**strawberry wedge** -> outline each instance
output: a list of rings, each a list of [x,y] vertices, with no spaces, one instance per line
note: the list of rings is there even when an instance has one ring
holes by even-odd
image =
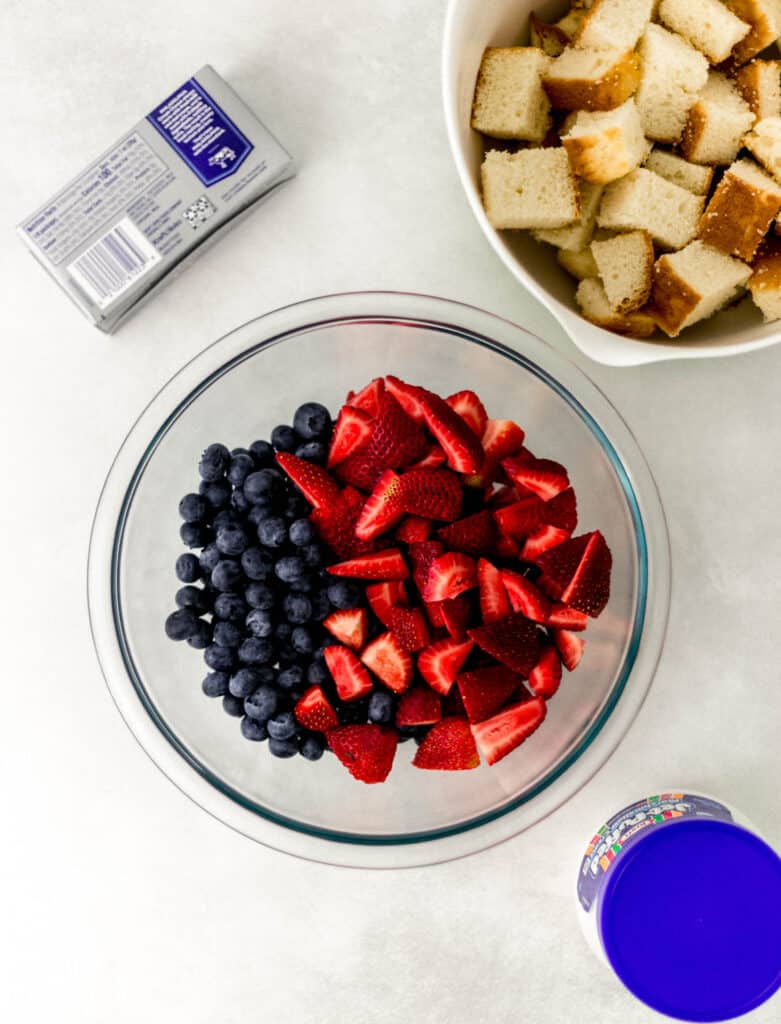
[[[409,653],[403,650],[392,633],[388,632],[378,637],[365,648],[360,657],[364,664],[390,689],[395,693],[402,693],[410,686],[413,673],[413,663]]]
[[[454,552],[449,552],[436,558],[431,566],[423,595],[424,601],[429,602],[443,601],[457,596],[465,591],[477,586],[477,568],[474,559],[462,554]]]
[[[453,470],[465,474],[477,473],[483,464],[484,454],[480,439],[471,428],[444,400],[432,392],[423,390],[422,403],[425,424],[446,453],[449,465]]]
[[[546,644],[542,649],[538,663],[530,674],[528,681],[529,687],[535,695],[548,700],[557,692],[562,678],[562,663],[556,647],[552,644]]]
[[[344,460],[366,445],[371,438],[372,430],[372,418],[366,411],[346,405],[342,409],[333,430],[327,463],[328,469]]]
[[[391,771],[398,743],[398,738],[395,730],[372,724],[344,725],[328,733],[328,743],[337,758],[348,770],[353,777],[367,784],[383,783]]]
[[[567,471],[560,463],[551,460],[520,457],[516,456],[503,459],[501,465],[512,481],[517,485],[524,487],[546,501],[553,498],[570,486]]]
[[[512,613],[509,598],[500,571],[484,558],[478,562],[478,580],[480,599],[480,607],[483,623],[489,624],[507,617]]]
[[[339,500],[339,487],[330,475],[322,468],[287,452],[277,452],[276,457],[277,463],[300,490],[305,498],[315,509],[326,508]]]
[[[472,733],[468,723],[462,717],[445,717],[433,726],[423,740],[412,762],[414,766],[421,769],[453,771],[474,769],[479,766],[480,760]]]
[[[328,669],[332,676],[340,699],[345,702],[360,699],[372,690],[372,682],[369,674],[353,652],[346,647],[334,645],[325,649],[325,658]]]
[[[526,617],[534,622],[547,623],[551,608],[551,602],[536,586],[523,576],[518,573],[508,570],[503,570],[501,576],[514,612],[521,612]]]
[[[493,716],[522,685],[521,677],[501,665],[463,673],[458,677],[457,684],[463,704],[470,722],[477,723]]]
[[[328,567],[328,572],[336,576],[363,579],[389,581],[406,579],[409,575],[409,569],[399,549],[393,548],[348,560]]]
[[[488,418],[486,410],[478,395],[473,390],[462,390],[446,398],[446,402],[467,424],[478,438],[482,438],[487,424]]]
[[[541,697],[513,705],[485,721],[470,726],[478,747],[490,766],[496,763],[523,743],[542,723],[546,715],[546,703]]]
[[[473,641],[469,640],[461,643],[452,639],[445,639],[434,643],[421,652],[418,659],[418,671],[432,689],[444,696],[450,692],[457,676],[474,646]]]
[[[390,612],[393,607],[407,604],[407,595],[402,581],[389,581],[370,585],[366,590],[366,595],[373,613],[387,629],[390,625]]]

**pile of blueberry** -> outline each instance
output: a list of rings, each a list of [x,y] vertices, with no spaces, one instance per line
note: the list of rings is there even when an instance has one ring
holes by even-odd
[[[201,684],[205,695],[221,699],[226,713],[241,718],[241,731],[248,740],[268,740],[271,752],[280,758],[299,754],[312,761],[320,758],[325,748],[324,735],[301,728],[292,709],[309,685],[332,683],[324,659],[325,648],[335,642],[320,623],[335,609],[349,609],[365,602],[362,588],[348,580],[336,580],[324,570],[330,556],[318,541],[309,516],[312,508],[275,464],[275,450],[289,452],[322,466],[326,461],[332,422],[327,408],[311,401],[297,409],[292,426],[277,426],[269,441],[255,441],[248,449],[212,444],[204,452],[198,467],[201,480],[197,492],[185,495],[179,503],[181,540],[191,551],[178,556],[175,575],[184,584],[176,594],[177,609],[165,620],[166,635],[200,650],[210,671]],[[341,722],[367,718],[367,709],[344,704],[336,707]]]

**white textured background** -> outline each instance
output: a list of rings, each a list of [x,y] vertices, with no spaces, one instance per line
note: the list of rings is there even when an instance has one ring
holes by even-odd
[[[351,872],[303,863],[260,848],[208,817],[171,786],[146,758],[115,712],[93,657],[85,609],[85,561],[91,516],[107,466],[136,414],[182,362],[235,325],[285,303],[331,291],[368,288],[422,290],[480,305],[524,324],[584,364],[549,316],[522,293],[490,251],[465,205],[446,145],[439,96],[439,50],[445,2],[330,0],[192,0],[188,3],[2,0],[0,195],[3,332],[0,480],[3,531],[0,885],[0,1019],[10,1022],[218,1024],[253,1021],[465,1024],[473,1022],[648,1024],[658,1017],[635,1002],[592,957],[579,935],[573,909],[571,863],[601,817],[660,783],[705,789],[737,804],[781,847],[781,680],[779,671],[781,347],[732,361],[676,363],[629,371],[586,366],[631,425],[656,475],[670,523],[675,577],[668,643],[649,700],[620,750],[580,796],[532,831],[485,854],[441,867],[398,873]],[[300,177],[208,253],[111,340],[80,319],[13,236],[12,226],[207,60],[222,72],[300,161]],[[766,1024],[781,1021],[778,998],[751,1019]]]

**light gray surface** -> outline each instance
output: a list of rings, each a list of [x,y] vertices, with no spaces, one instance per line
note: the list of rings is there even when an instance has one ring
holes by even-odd
[[[0,958],[0,1018],[16,1022],[221,1024],[258,1019],[383,1022],[576,1022],[595,1017],[605,1024],[649,1024],[658,1018],[627,996],[581,941],[572,906],[573,867],[583,843],[607,812],[659,785],[700,787],[738,805],[781,847],[778,633],[781,567],[778,395],[781,347],[741,359],[616,371],[586,365],[631,425],[657,477],[670,524],[675,579],[668,644],[650,698],[618,753],[579,797],[531,832],[476,858],[410,873],[349,872],[301,863],[259,848],[208,817],[169,785],[141,751],[113,709],[93,656],[85,611],[84,576],[89,525],[103,476],[135,414],[182,362],[234,325],[288,301],[342,289],[387,288],[428,291],[479,305],[523,323],[585,364],[546,313],[528,300],[490,251],[465,206],[446,147],[439,104],[439,45],[444,8],[398,0],[280,3],[276,0],[158,5],[149,1],[69,5],[3,0],[5,54],[0,71],[8,131],[0,157],[5,360],[0,408],[3,424],[3,711],[0,721],[4,954]],[[300,177],[196,263],[111,340],[84,322],[13,237],[13,224],[206,60],[213,63],[301,162]],[[778,998],[751,1019],[768,1024],[781,1020]]]

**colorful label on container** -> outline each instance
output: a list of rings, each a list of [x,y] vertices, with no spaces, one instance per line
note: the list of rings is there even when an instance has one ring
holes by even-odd
[[[721,803],[704,797],[680,793],[665,793],[643,799],[618,812],[595,833],[586,849],[581,865],[578,882],[578,899],[584,910],[589,912],[610,869],[622,851],[635,842],[648,828],[658,825],[664,825],[673,820],[688,817],[704,817],[732,821],[733,817],[730,811]]]

